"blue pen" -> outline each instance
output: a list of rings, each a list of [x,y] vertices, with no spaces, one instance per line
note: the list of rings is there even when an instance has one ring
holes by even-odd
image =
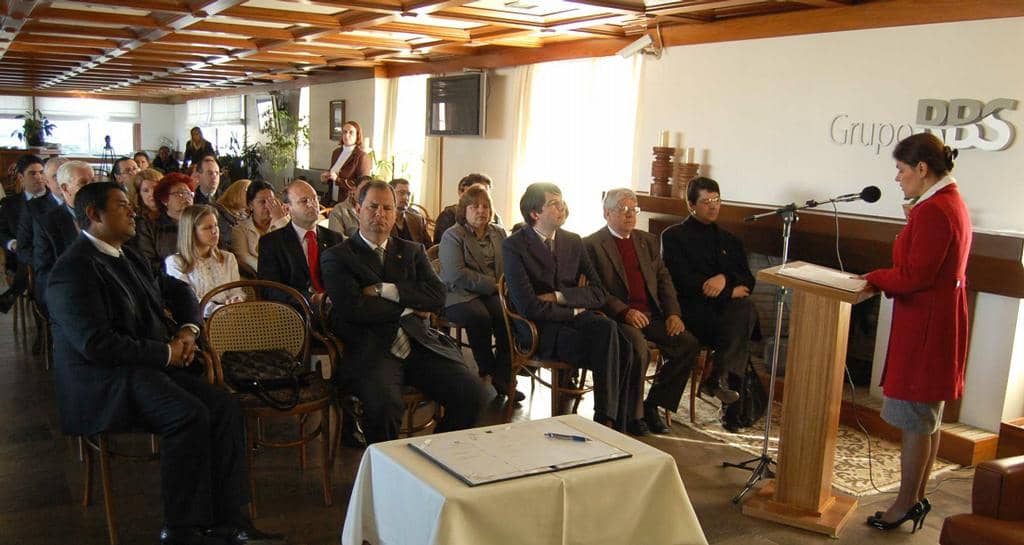
[[[551,432],[548,432],[544,435],[549,438],[556,439],[566,440],[580,442],[584,442],[592,440],[586,437],[575,435],[564,434]]]

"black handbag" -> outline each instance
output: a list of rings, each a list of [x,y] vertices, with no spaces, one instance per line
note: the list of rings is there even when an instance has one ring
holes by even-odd
[[[297,361],[284,349],[256,351],[226,351],[221,356],[221,364],[225,379],[236,391],[253,394],[269,406],[280,411],[292,410],[299,402],[301,388],[309,384],[309,378],[315,372],[303,370],[302,362]]]
[[[721,419],[723,427],[731,433],[751,426],[761,419],[765,414],[768,402],[767,395],[758,375],[753,366],[752,362],[748,361],[746,371],[741,380],[730,376],[730,387],[739,392],[740,398],[735,402],[727,406]]]

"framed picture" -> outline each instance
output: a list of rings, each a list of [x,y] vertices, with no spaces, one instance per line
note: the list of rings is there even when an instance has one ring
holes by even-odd
[[[260,97],[256,99],[256,107],[258,119],[258,124],[260,132],[265,132],[266,124],[268,120],[273,124],[277,121],[271,117],[272,113],[275,108],[275,101],[273,96],[267,96],[265,97]]]
[[[330,103],[330,122],[329,127],[330,131],[329,138],[333,141],[338,141],[341,139],[342,127],[346,120],[345,113],[345,100],[332,100]]]

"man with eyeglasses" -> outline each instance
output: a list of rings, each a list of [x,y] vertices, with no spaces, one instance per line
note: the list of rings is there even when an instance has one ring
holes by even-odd
[[[291,287],[302,294],[315,313],[324,295],[324,288],[320,271],[320,253],[342,241],[342,236],[317,224],[319,219],[319,201],[315,190],[306,182],[299,180],[288,185],[283,192],[283,207],[292,219],[289,225],[270,232],[260,238],[257,273],[260,279],[274,281]],[[274,290],[267,290],[266,298],[289,302],[290,298]]]
[[[111,176],[113,180],[127,190],[133,182],[133,178],[137,175],[140,169],[134,159],[127,157],[121,157],[114,161],[111,170]]]
[[[535,323],[540,339],[531,339],[529,330],[518,328],[513,333],[525,347],[537,341],[537,357],[562,361],[593,370],[595,402],[594,421],[639,435],[644,431],[635,425],[634,401],[640,386],[629,341],[622,337],[616,321],[596,312],[604,306],[607,296],[600,277],[590,260],[579,235],[562,229],[567,212],[560,188],[551,183],[536,183],[528,186],[520,202],[520,209],[526,225],[503,241],[502,252],[509,299],[514,310]],[[586,277],[586,285],[580,286],[580,277]]]
[[[691,215],[680,223],[665,230],[662,235],[662,255],[677,290],[683,320],[700,341],[714,350],[712,373],[702,387],[702,391],[715,396],[725,405],[738,401],[739,393],[729,386],[729,375],[737,384],[744,373],[749,357],[749,343],[756,321],[756,312],[749,297],[756,281],[749,268],[747,256],[739,239],[716,224],[721,204],[719,185],[711,178],[699,177],[689,181],[686,193]]]
[[[657,237],[636,228],[638,210],[636,194],[630,188],[610,189],[604,198],[604,215],[607,225],[584,239],[592,261],[608,294],[603,310],[619,322],[619,328],[630,342],[640,377],[646,376],[650,359],[649,340],[658,347],[664,360],[645,401],[641,402],[643,389],[637,392],[635,414],[640,417],[635,425],[641,433],[644,426],[654,433],[666,433],[668,429],[658,414],[658,406],[673,412],[677,410],[689,375],[699,351],[699,342],[686,328],[682,319],[676,292],[669,274],[660,256],[660,244]]]

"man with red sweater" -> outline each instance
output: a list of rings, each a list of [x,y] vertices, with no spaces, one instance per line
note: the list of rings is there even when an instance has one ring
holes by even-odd
[[[641,395],[637,395],[637,411],[642,410],[643,419],[649,429],[656,433],[668,432],[657,413],[658,406],[674,411],[678,408],[682,394],[699,349],[699,342],[686,328],[680,316],[680,309],[672,279],[660,257],[660,244],[656,236],[635,229],[639,210],[635,193],[629,189],[614,189],[607,192],[604,201],[604,216],[608,225],[584,239],[591,260],[607,293],[604,311],[619,322],[622,333],[630,340],[637,361],[645,370],[650,360],[648,341],[654,342],[666,360],[641,407]]]

